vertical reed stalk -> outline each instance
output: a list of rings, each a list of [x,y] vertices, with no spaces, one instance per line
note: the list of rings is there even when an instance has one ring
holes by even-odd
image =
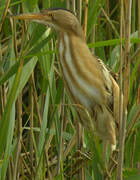
[[[140,39],[140,1],[138,1],[138,36]],[[140,65],[139,63],[139,68],[137,69],[140,69]],[[140,49],[140,44],[138,46]],[[140,71],[138,72],[139,74],[140,76]],[[137,58],[140,58],[140,54],[139,57]]]
[[[66,0],[66,9],[70,9],[70,1],[68,0]]]
[[[37,93],[34,80],[34,76],[32,75],[31,81],[31,85],[33,89],[33,93],[35,106],[37,113],[38,118],[40,127],[41,127],[41,123],[42,119],[41,118],[41,114],[38,107],[37,101],[38,97],[37,98]]]
[[[59,175],[63,168],[62,166],[63,154],[63,141],[62,136],[63,132],[63,128],[64,114],[64,108],[65,96],[65,92],[63,92],[62,106],[61,109],[60,121],[59,136],[59,143],[58,156],[57,171],[58,176]]]
[[[123,118],[121,118],[121,107],[120,110],[120,121],[121,119],[120,126],[120,135],[119,148],[118,163],[117,176],[117,180],[122,180],[123,178],[123,169],[124,151],[125,133],[126,126],[127,114],[127,109],[129,93],[129,89],[130,71],[130,39],[131,21],[131,6],[132,0],[128,0],[126,4],[125,28],[126,29],[125,36],[125,63],[124,61],[125,65],[124,80],[124,95],[123,112]],[[123,1],[121,1],[121,24],[122,22],[122,15],[123,9],[122,11],[123,5]],[[121,32],[122,34],[122,29]],[[122,24],[121,25],[122,27]]]
[[[123,93],[122,86],[122,76],[123,60],[123,56],[124,58],[123,53],[122,45],[123,33],[123,17],[124,13],[123,4],[123,0],[121,0],[120,7],[120,64],[119,73],[120,71],[119,82],[120,91],[119,102],[119,122],[121,126],[122,122],[122,118],[123,108],[122,99],[121,97]],[[122,159],[120,158],[122,158],[120,153],[121,153],[123,152],[119,151],[118,159],[118,166],[117,173],[118,179],[120,174],[122,176],[120,172],[121,170],[122,172],[122,166],[121,168],[122,161],[121,163]],[[119,140],[119,150],[121,149],[121,128],[122,128],[120,125]]]
[[[82,5],[82,0],[77,0],[77,17],[80,23],[81,23],[81,19]]]
[[[31,166],[30,164],[31,168],[31,179],[33,179],[34,175],[33,171],[34,169],[34,162],[33,164],[34,160],[34,154],[33,150],[34,152],[33,145],[33,135],[34,137],[33,133],[33,129],[34,123],[33,125],[34,111],[34,103],[33,92],[33,88],[31,85],[30,94],[30,115],[31,113],[30,120],[30,152]],[[33,78],[33,74],[32,72],[31,78]]]
[[[21,151],[21,147],[22,135],[22,95],[21,93],[17,99],[17,105],[16,103],[17,109],[17,130],[18,138],[16,152],[16,156],[14,165],[14,169],[13,180],[16,180],[17,178],[17,173],[20,173],[16,170],[19,168],[17,168],[19,165],[19,159]],[[16,60],[18,59],[17,43],[16,38],[16,30],[15,23],[13,20],[14,39],[14,49]]]
[[[17,171],[18,169],[19,166],[20,168],[20,161],[19,163],[20,158],[19,158],[21,153],[21,149],[22,133],[22,94],[20,94],[17,100],[17,120],[18,118],[17,126],[18,124],[17,130],[18,138],[17,142],[16,155],[14,166],[14,169],[13,180],[16,180],[17,178],[17,174],[21,171]]]
[[[74,13],[75,11],[75,7],[76,9],[75,4],[75,0],[70,0],[70,8]]]
[[[88,0],[85,0],[85,5],[84,14],[83,27],[84,35],[86,39],[87,28],[87,24],[88,14]]]

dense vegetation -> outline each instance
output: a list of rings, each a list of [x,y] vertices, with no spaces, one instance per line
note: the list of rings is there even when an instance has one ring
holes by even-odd
[[[124,180],[140,179],[140,99],[140,5],[140,1],[134,0],[123,1],[113,0],[75,0],[52,0],[0,0],[0,101],[0,180],[33,179],[39,180],[48,179],[77,179],[79,178],[88,180],[93,179],[98,180],[105,179],[121,179],[121,164],[123,166],[123,173],[122,175]],[[55,32],[50,29],[38,24],[25,21],[14,21],[6,16],[15,14],[31,12],[38,12],[42,9],[50,7],[62,7],[70,9],[75,12],[82,25],[87,38],[88,45],[92,52],[104,62],[120,86],[124,95],[125,107],[128,111],[127,116],[123,113],[122,136],[126,125],[124,148],[123,153],[123,141],[121,147],[118,146],[119,152],[115,152],[113,156],[113,160],[108,160],[108,173],[103,162],[103,145],[95,134],[90,134],[79,126],[76,122],[76,113],[63,87],[56,47],[57,39]],[[82,134],[82,146],[79,146],[77,142],[80,138],[78,134]],[[121,150],[125,160],[122,162],[118,155]],[[78,129],[84,133],[77,133]],[[120,167],[117,169],[117,162]]]

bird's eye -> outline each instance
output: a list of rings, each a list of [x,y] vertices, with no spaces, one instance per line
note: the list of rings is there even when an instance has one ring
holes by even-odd
[[[49,17],[53,18],[53,14],[51,13],[47,14],[49,15]]]

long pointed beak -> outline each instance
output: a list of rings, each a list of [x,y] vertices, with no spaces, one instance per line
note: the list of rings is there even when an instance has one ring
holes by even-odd
[[[9,17],[16,19],[29,20],[43,20],[44,19],[46,15],[42,13],[27,13],[27,14],[13,15]]]
[[[52,25],[53,23],[52,24],[52,20],[51,16],[49,16],[46,10],[42,10],[41,12],[37,13],[28,13],[24,14],[26,13],[22,14],[9,16],[10,18],[24,20],[29,20],[45,25]]]

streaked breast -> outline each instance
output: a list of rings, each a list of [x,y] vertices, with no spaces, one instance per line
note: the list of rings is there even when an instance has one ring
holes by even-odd
[[[82,59],[79,61],[80,54],[77,58],[72,56],[72,53],[75,51],[71,52],[72,50],[70,38],[65,32],[61,37],[59,41],[58,47],[58,51],[59,53],[61,66],[63,75],[69,90],[73,97],[78,100],[78,102],[88,108],[91,106],[93,107],[94,103],[97,101],[101,101],[101,97],[99,92],[97,88],[94,85],[94,83],[91,84],[91,78],[93,78],[91,72],[86,69],[86,71],[83,69],[83,73],[81,76],[79,72],[78,73],[79,68],[85,68],[87,68],[82,65]],[[73,62],[76,61],[77,63]]]

